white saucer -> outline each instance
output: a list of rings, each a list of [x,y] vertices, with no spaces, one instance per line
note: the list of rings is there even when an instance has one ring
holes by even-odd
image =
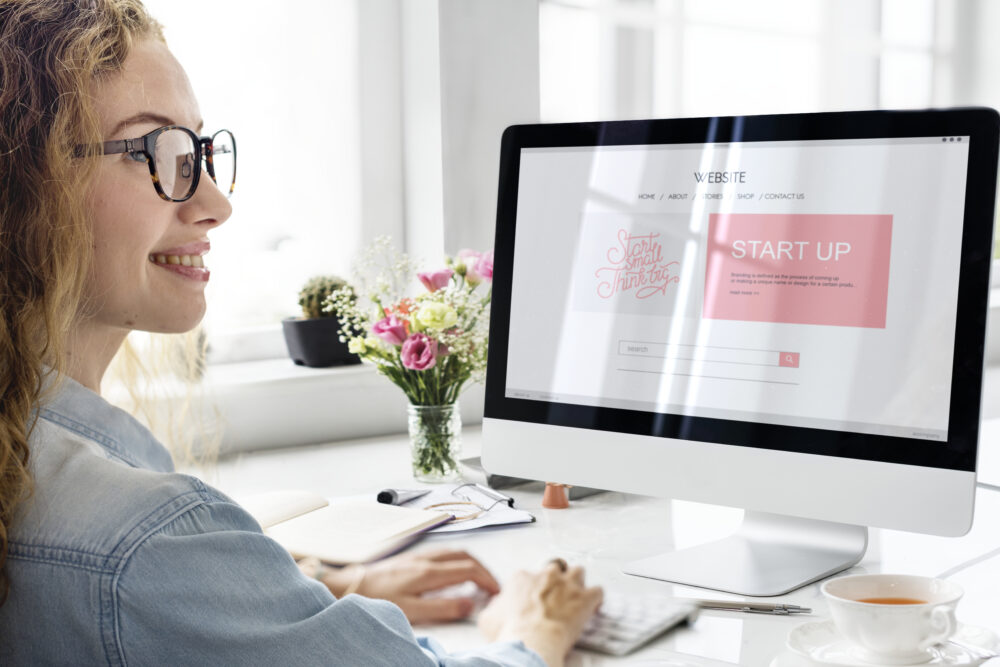
[[[809,622],[792,629],[787,641],[787,647],[799,660],[787,658],[773,662],[790,667],[795,664],[827,665],[841,667],[871,667],[875,664],[864,659],[860,648],[847,640],[838,632],[831,620],[819,622]],[[984,659],[963,648],[953,644],[934,646],[928,651],[928,659],[918,664],[924,667],[954,666],[958,667],[979,665]],[[973,626],[960,625],[954,637],[967,644],[989,650],[995,650],[1000,639],[990,630]]]

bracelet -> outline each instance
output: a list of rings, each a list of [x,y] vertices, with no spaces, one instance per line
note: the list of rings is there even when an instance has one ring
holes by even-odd
[[[360,587],[366,575],[366,568],[362,565],[358,564],[358,565],[353,566],[357,568],[357,573],[353,580],[344,591],[340,597],[344,597],[356,593]]]

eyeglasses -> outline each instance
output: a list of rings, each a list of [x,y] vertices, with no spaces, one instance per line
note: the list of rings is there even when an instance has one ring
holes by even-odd
[[[227,130],[220,130],[211,136],[198,137],[196,133],[184,126],[170,125],[155,130],[139,138],[109,141],[102,143],[103,155],[127,153],[129,158],[138,162],[146,162],[157,194],[164,200],[178,202],[186,201],[196,192],[201,174],[200,163],[204,160],[206,169],[215,184],[229,197],[234,192],[236,169],[236,144],[233,134]],[[81,154],[82,146],[76,151]]]
[[[485,512],[489,511],[499,504],[503,504],[513,507],[513,500],[509,497],[490,488],[474,483],[465,483],[458,486],[451,491],[451,495],[473,503]]]
[[[421,509],[442,511],[452,514],[452,518],[449,523],[473,520],[486,513],[499,504],[511,506],[513,501],[508,497],[502,494],[474,483],[465,483],[451,490],[450,494],[461,500],[441,502],[425,506]]]

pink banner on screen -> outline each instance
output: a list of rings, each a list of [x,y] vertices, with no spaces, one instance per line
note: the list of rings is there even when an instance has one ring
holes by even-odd
[[[892,221],[892,215],[765,214],[710,214],[703,317],[715,319],[877,328],[885,328],[888,291]]]

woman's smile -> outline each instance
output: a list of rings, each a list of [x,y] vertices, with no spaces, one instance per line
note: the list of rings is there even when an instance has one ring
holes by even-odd
[[[149,254],[149,261],[161,268],[169,270],[186,278],[207,283],[211,272],[205,267],[203,257],[210,249],[210,243],[206,239],[167,249],[155,251]]]
[[[150,255],[150,261],[158,267],[171,271],[186,278],[203,282],[207,282],[210,277],[210,270],[204,267],[202,257],[197,255],[164,255]]]

